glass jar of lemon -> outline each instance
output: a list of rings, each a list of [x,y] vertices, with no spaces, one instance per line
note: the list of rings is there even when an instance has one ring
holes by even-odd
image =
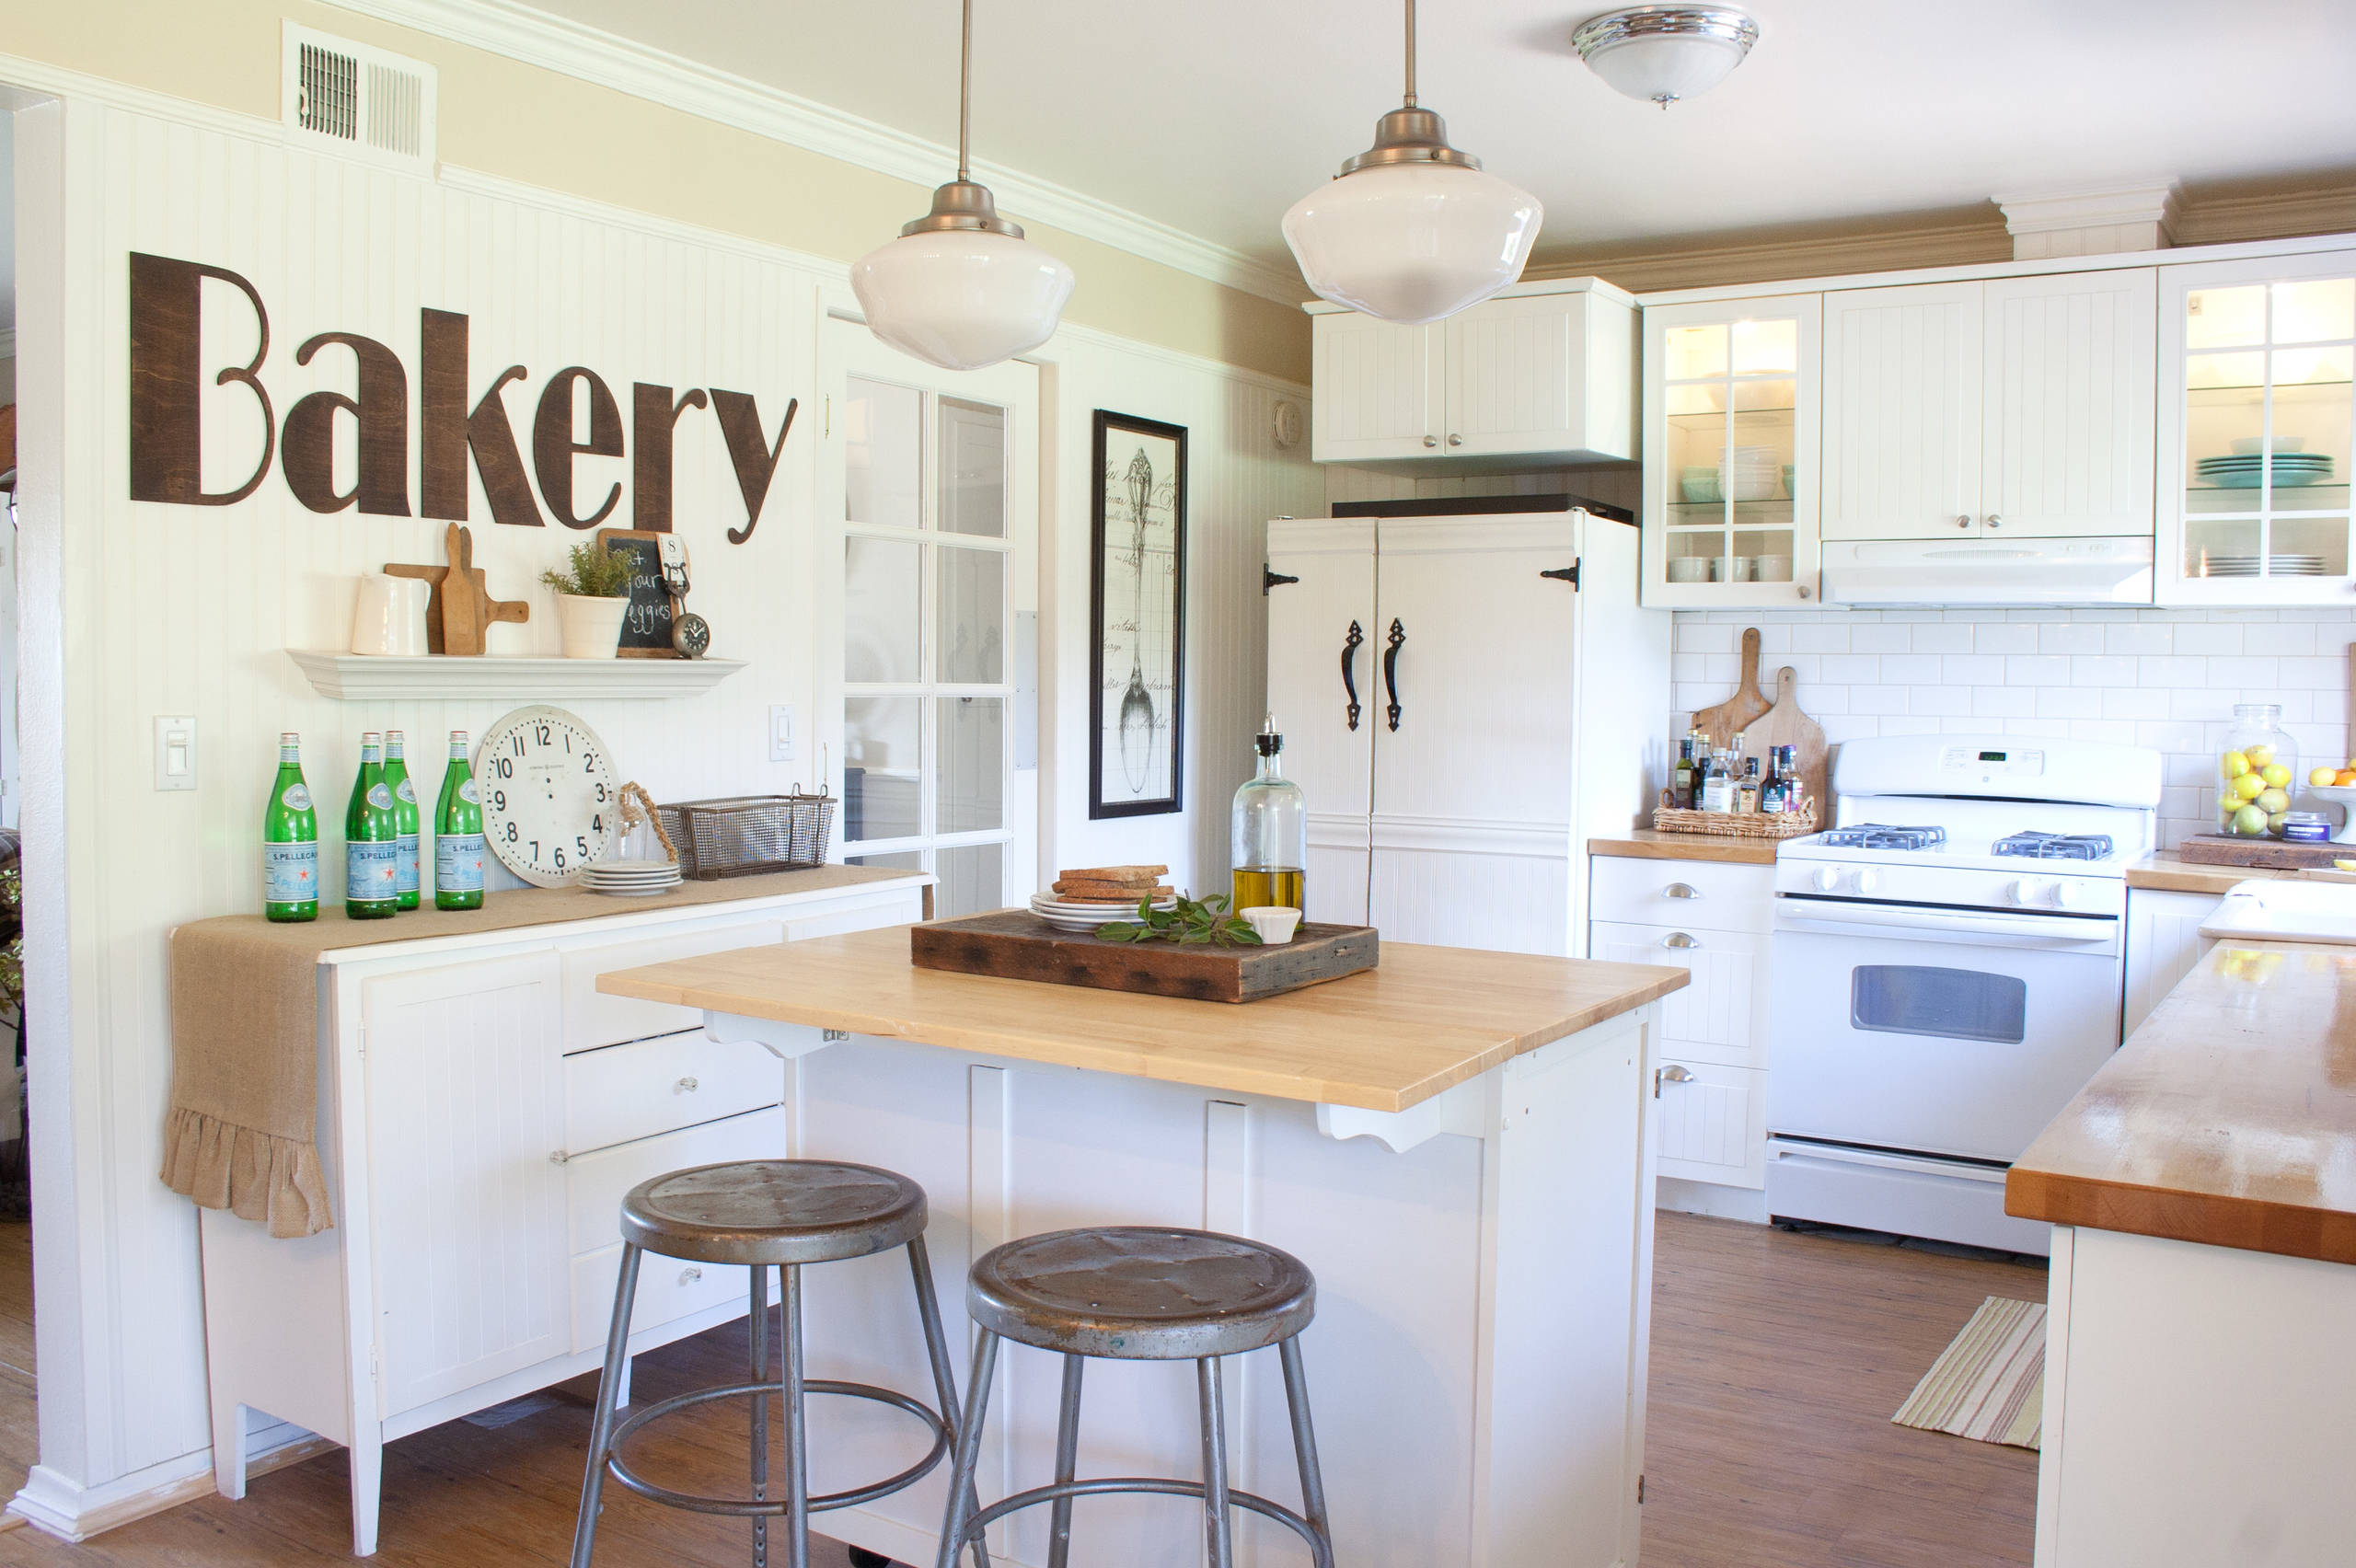
[[[2218,803],[2218,833],[2246,837],[2281,837],[2299,775],[2296,744],[2280,724],[2281,706],[2274,704],[2244,703],[2234,707],[2234,723],[2224,738]]]

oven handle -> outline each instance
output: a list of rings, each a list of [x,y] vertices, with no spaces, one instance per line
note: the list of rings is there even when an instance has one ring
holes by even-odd
[[[2053,946],[2098,945],[2115,940],[2119,922],[2105,917],[2093,923],[2081,917],[1968,914],[1955,911],[1927,912],[1884,905],[1842,903],[1838,913],[1797,915],[1787,912],[1794,899],[1788,894],[1779,900],[1776,929],[1843,935],[1849,928],[1872,927],[1921,932],[1926,940],[1943,934],[1965,933],[2021,939],[2025,944]]]

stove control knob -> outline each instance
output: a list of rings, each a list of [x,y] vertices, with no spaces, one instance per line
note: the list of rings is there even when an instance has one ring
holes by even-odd
[[[1859,870],[1854,876],[1854,890],[1860,894],[1867,894],[1873,893],[1879,882],[1877,873],[1870,868]]]
[[[1840,881],[1840,873],[1837,869],[1828,866],[1817,869],[1812,875],[1812,884],[1819,892],[1829,893],[1836,890]]]
[[[2082,884],[2075,882],[2065,881],[2056,883],[2053,894],[2053,901],[2057,906],[2064,909],[2075,907],[2082,903],[2085,890]]]
[[[2035,879],[2022,878],[2011,882],[2005,890],[2005,896],[2009,903],[2018,905],[2028,905],[2038,902],[2041,889],[2039,884]]]

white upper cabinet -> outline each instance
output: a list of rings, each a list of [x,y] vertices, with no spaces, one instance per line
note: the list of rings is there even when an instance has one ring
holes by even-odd
[[[2163,603],[2260,605],[2346,604],[2356,583],[2350,548],[2351,369],[2356,359],[2356,252],[2165,267],[2160,288],[2159,598]]]
[[[2154,374],[2154,269],[2138,269],[1837,291],[1824,298],[1825,393],[1823,538],[1855,539],[2148,535],[2153,527],[2151,466]]]
[[[1631,297],[1594,279],[1524,284],[1429,327],[1400,327],[1335,307],[1312,306],[1314,399],[1312,455],[1316,461],[1355,463],[1489,458],[1565,461],[1620,460],[1634,457],[1634,310]]]

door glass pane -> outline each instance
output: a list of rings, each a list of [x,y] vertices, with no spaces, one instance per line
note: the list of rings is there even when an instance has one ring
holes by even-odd
[[[844,745],[843,837],[846,843],[917,836],[920,831],[921,701],[918,697],[849,697],[845,698]]]
[[[1003,699],[992,697],[942,697],[939,701],[939,764],[936,802],[937,831],[943,834],[996,829],[1004,825],[1004,770]]]
[[[2356,279],[2343,278],[2273,284],[2273,319],[2271,340],[2278,344],[2350,340],[2356,335]]]
[[[1678,380],[1723,375],[1727,366],[1727,329],[1720,324],[1669,329],[1664,335],[1666,356],[1666,379]]]
[[[845,411],[846,472],[846,521],[857,524],[913,528],[919,525],[922,488],[922,394],[915,389],[850,375],[848,379]]]
[[[945,397],[940,400],[940,463],[941,484],[938,526],[941,531],[998,538],[1005,537],[1006,416],[1004,409]]]
[[[845,681],[854,683],[908,683],[921,679],[919,635],[919,582],[921,547],[913,542],[852,536],[845,541]]]
[[[2266,340],[2265,323],[2266,292],[2263,284],[2192,291],[2188,297],[2186,325],[2188,349],[2196,350],[2259,344]]]
[[[990,843],[943,848],[937,852],[939,885],[935,895],[937,912],[944,918],[997,909],[1003,905],[1003,844]]]
[[[2022,1043],[2026,1037],[2026,981],[2013,976],[1944,967],[1907,965],[1859,965],[1853,970],[1852,1025],[1859,1030],[2011,1044]]]
[[[1004,678],[1005,553],[997,551],[944,547],[937,551],[939,571],[938,680],[949,683],[999,684]]]
[[[1732,326],[1732,371],[1737,375],[1769,374],[1796,375],[1798,368],[1798,323],[1794,317],[1738,322]]]
[[[919,850],[905,850],[882,854],[847,857],[845,863],[849,865],[896,870],[922,870],[923,851]]]
[[[2356,349],[2335,347],[2277,350],[2270,355],[2274,384],[2271,443],[2272,505],[2277,512],[2347,511],[2349,507],[2350,437],[2351,426],[2351,370],[2356,370]]]

